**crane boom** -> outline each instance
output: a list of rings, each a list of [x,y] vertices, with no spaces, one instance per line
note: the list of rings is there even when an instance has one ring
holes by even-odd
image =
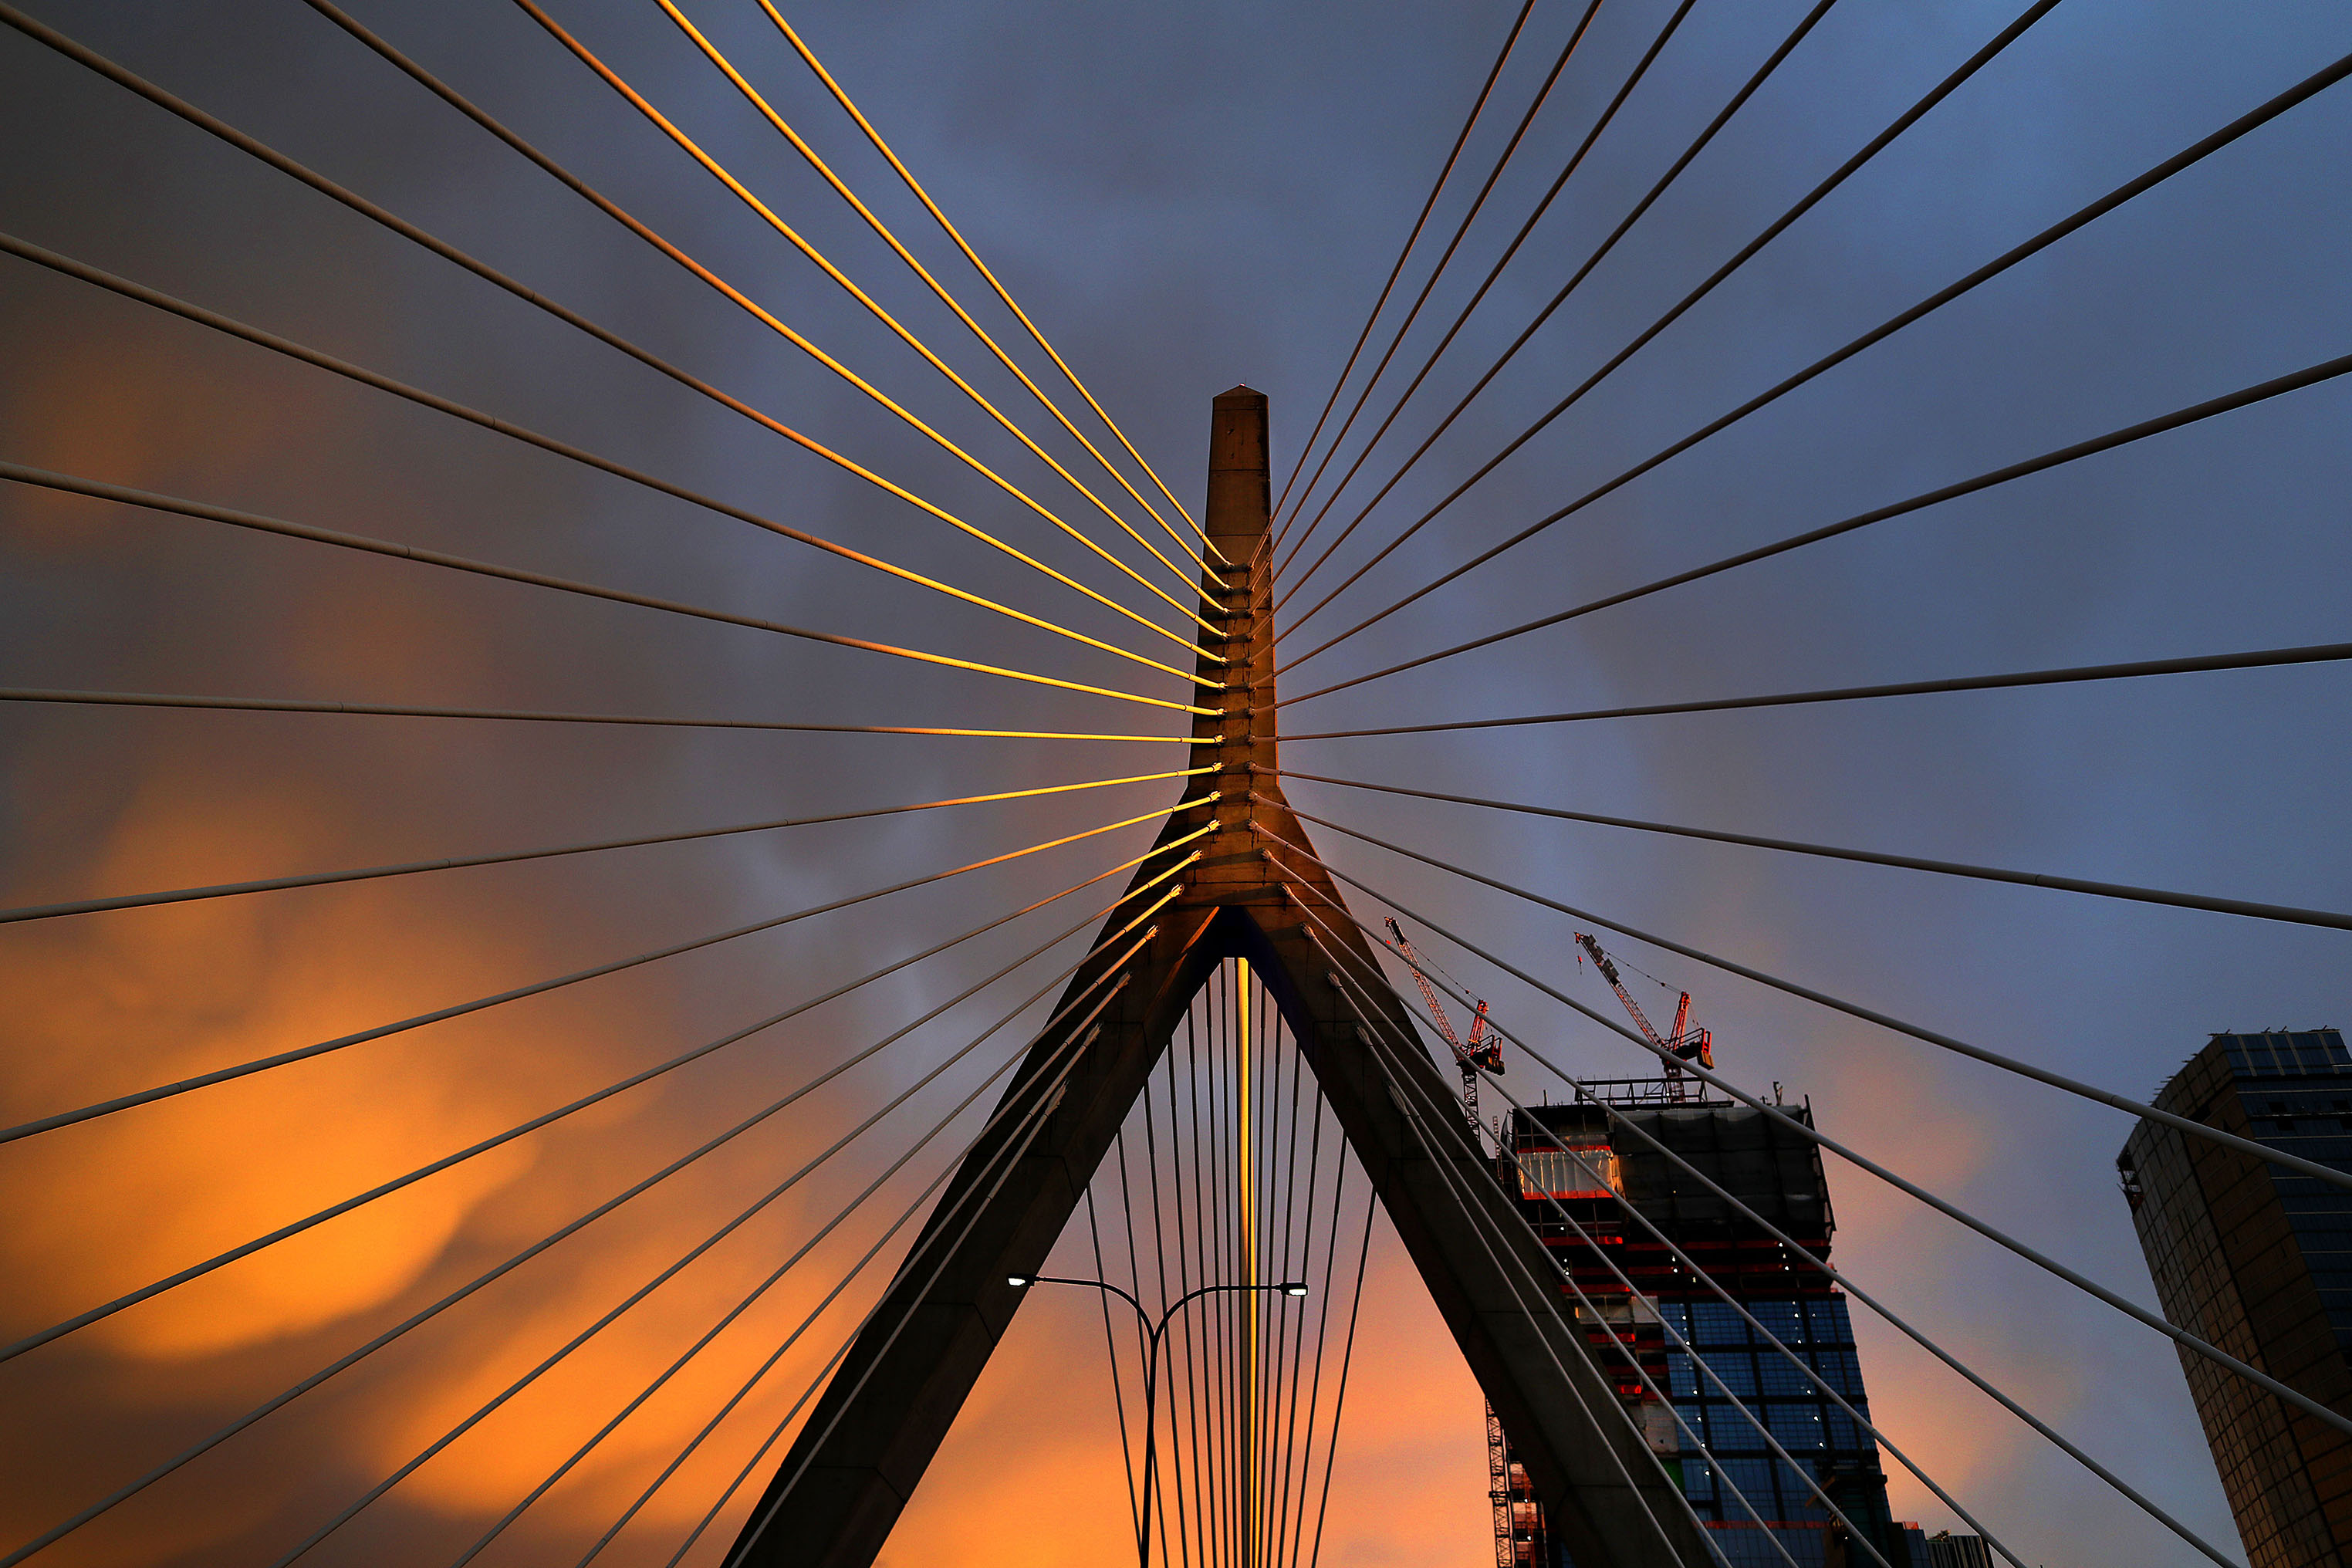
[[[1479,1068],[1497,1073],[1503,1071],[1499,1037],[1485,1035],[1487,1004],[1483,1000],[1476,1002],[1467,1045],[1457,1037],[1432,984],[1423,973],[1416,952],[1395,919],[1391,916],[1386,921],[1399,952],[1411,970],[1433,1018],[1439,1033],[1454,1053],[1461,1075],[1464,1109],[1474,1142],[1484,1133],[1478,1107],[1477,1082]]]
[[[1457,1037],[1433,988],[1419,966],[1417,955],[1392,916],[1387,921],[1430,1009],[1441,1036],[1459,1058],[1465,1054],[1464,1046]]]
[[[1644,1038],[1667,1058],[1663,1064],[1672,1099],[1682,1099],[1682,1061],[1696,1060],[1705,1068],[1714,1068],[1710,1030],[1687,1026],[1691,997],[1687,991],[1681,993],[1675,1018],[1674,1034],[1663,1037],[1652,1025],[1622,983],[1616,964],[1590,933],[1576,932],[1573,940],[1591,960],[1636,1024]]]

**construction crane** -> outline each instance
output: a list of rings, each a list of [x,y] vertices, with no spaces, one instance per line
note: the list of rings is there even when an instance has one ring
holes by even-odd
[[[1423,973],[1417,955],[1393,916],[1386,920],[1400,952],[1411,969],[1436,1024],[1438,1031],[1453,1051],[1461,1073],[1465,1114],[1475,1143],[1483,1134],[1477,1099],[1477,1078],[1480,1068],[1498,1075],[1505,1070],[1498,1036],[1486,1034],[1487,1003],[1477,1000],[1467,1042],[1457,1037],[1430,981]]]
[[[1621,981],[1617,965],[1590,933],[1576,932],[1574,940],[1609,984],[1646,1039],[1666,1056],[1664,1064],[1669,1100],[1679,1101],[1685,1098],[1684,1072],[1679,1063],[1693,1060],[1710,1071],[1714,1067],[1709,1029],[1689,1027],[1690,993],[1681,991],[1671,1034],[1662,1037]]]

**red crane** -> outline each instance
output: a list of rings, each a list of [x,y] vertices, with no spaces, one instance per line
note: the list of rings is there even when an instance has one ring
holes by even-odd
[[[1715,1065],[1711,1048],[1711,1032],[1705,1028],[1690,1028],[1687,1020],[1691,999],[1689,992],[1681,992],[1672,1034],[1662,1037],[1622,983],[1616,964],[1590,933],[1577,932],[1573,940],[1591,960],[1635,1022],[1644,1038],[1668,1057],[1664,1064],[1670,1099],[1679,1100],[1685,1097],[1681,1061],[1695,1060],[1702,1067],[1711,1070]]]
[[[1468,1041],[1458,1039],[1432,984],[1423,973],[1415,952],[1394,918],[1386,920],[1398,949],[1410,968],[1436,1022],[1438,1032],[1454,1052],[1462,1075],[1464,1109],[1475,1142],[1483,1132],[1477,1103],[1477,1075],[1481,1068],[1499,1075],[1505,1069],[1498,1037],[1486,1034],[1487,1003],[1476,1001]]]

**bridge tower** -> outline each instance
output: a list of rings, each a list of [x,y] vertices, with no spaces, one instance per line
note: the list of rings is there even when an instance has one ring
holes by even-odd
[[[1024,1297],[1007,1278],[1035,1274],[1069,1218],[1193,994],[1224,959],[1244,958],[1260,973],[1392,1224],[1541,1498],[1551,1530],[1582,1568],[1698,1568],[1714,1561],[1676,1491],[1631,1426],[1560,1300],[1559,1273],[1465,1126],[1450,1087],[1416,1041],[1411,1017],[1386,988],[1342,989],[1333,958],[1360,980],[1378,966],[1276,778],[1267,398],[1243,385],[1213,399],[1204,528],[1216,548],[1201,584],[1204,617],[1223,626],[1223,638],[1200,637],[1201,672],[1225,682],[1214,714],[1196,718],[1195,737],[1219,767],[1192,779],[1160,842],[1215,825],[1146,937],[1109,942],[1071,978],[1058,1021],[1034,1041],[1003,1099],[1000,1118],[947,1185],[927,1226],[750,1516],[727,1562],[759,1568],[864,1568],[879,1551]],[[1043,1127],[1007,1169],[991,1160],[1042,1112]],[[1107,938],[1132,918],[1123,906],[1105,924]],[[1165,868],[1149,861],[1135,873],[1138,886]],[[1367,1024],[1392,1042],[1376,1055]],[[1075,1065],[1056,1065],[1075,1037]]]

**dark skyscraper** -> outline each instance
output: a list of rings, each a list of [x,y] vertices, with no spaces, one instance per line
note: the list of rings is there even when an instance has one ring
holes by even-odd
[[[2339,1411],[2352,1415],[2352,1194],[2145,1121],[2133,1131],[2116,1163],[2160,1301],[2168,1320]],[[2189,1386],[2252,1568],[2352,1568],[2352,1440],[2199,1356],[2181,1352]],[[2156,1096],[2157,1107],[2340,1169],[2352,1170],[2352,1059],[2337,1029],[2290,1033],[2217,1034]]]

